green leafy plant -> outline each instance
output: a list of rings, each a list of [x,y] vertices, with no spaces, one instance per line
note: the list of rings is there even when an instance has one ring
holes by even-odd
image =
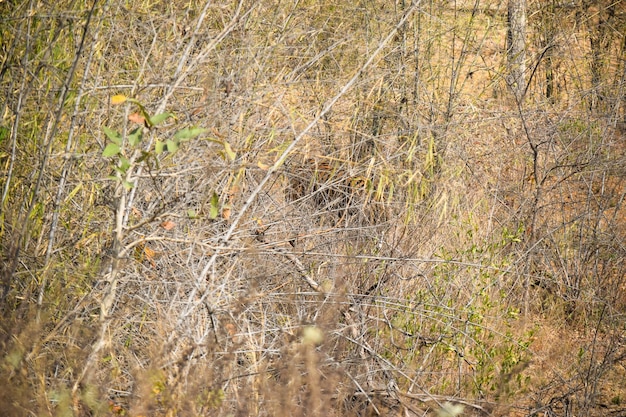
[[[129,119],[142,125],[135,128],[124,136],[118,131],[105,126],[103,130],[109,141],[102,153],[103,157],[113,159],[112,169],[117,173],[109,178],[120,182],[126,190],[130,190],[135,185],[128,178],[129,169],[137,163],[142,162],[151,157],[155,158],[165,152],[176,153],[182,144],[206,132],[206,129],[197,127],[187,127],[177,131],[172,137],[163,141],[156,138],[153,150],[142,151],[140,157],[132,156],[133,152],[139,150],[143,142],[145,130],[150,131],[174,116],[170,113],[165,112],[154,115],[150,115],[144,106],[138,100],[121,95],[116,95],[111,98],[112,105],[118,105],[126,102],[134,104],[140,111],[131,115]]]

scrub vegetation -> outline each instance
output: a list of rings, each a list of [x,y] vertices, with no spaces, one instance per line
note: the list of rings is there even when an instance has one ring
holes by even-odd
[[[515,49],[507,48],[507,1],[251,1],[0,1],[0,382],[0,414],[7,416],[602,416],[626,414],[626,210],[626,37],[626,4],[622,1],[529,2]]]

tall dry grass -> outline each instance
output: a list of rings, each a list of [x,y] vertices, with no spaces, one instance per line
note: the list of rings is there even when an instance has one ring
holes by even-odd
[[[129,4],[96,2],[93,10],[81,3],[2,5],[2,123],[0,127],[2,283],[2,411],[7,415],[424,415],[462,404],[465,415],[596,415],[623,410],[623,258],[623,71],[618,38],[602,31],[607,48],[602,83],[584,31],[595,22],[594,8],[553,11],[530,20],[528,94],[517,103],[505,83],[505,11],[499,4],[365,3],[360,4],[223,2],[195,5],[177,1]],[[136,104],[110,102],[118,93],[136,99],[151,116],[167,111],[174,115],[158,127],[145,127],[142,145],[133,147],[128,138],[143,123]],[[157,152],[154,145],[193,125],[208,129],[175,152]],[[114,159],[101,154],[110,141],[102,128],[116,129],[125,140]],[[564,24],[571,12],[579,26]],[[620,15],[612,15],[612,25],[623,25]]]

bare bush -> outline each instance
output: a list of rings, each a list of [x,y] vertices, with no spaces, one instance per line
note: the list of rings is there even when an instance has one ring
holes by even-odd
[[[540,17],[529,9],[527,56],[525,95],[513,93],[506,84],[506,11],[498,4],[416,2],[391,4],[222,2],[193,5],[176,1],[155,3],[49,4],[0,5],[2,20],[0,160],[3,169],[1,224],[2,378],[9,382],[0,399],[6,415],[364,415],[458,413],[473,415],[598,414],[622,410],[623,320],[623,133],[619,128],[623,92],[616,36],[608,28],[622,23],[612,4],[597,12],[607,23],[587,39],[561,21],[555,5]],[[586,4],[577,15],[594,22],[593,7]]]

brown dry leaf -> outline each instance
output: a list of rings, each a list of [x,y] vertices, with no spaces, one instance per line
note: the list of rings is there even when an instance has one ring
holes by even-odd
[[[216,137],[220,139],[224,139],[226,136],[220,133],[215,127],[211,127],[211,131]]]
[[[241,187],[238,185],[236,184],[230,187],[228,195],[229,201],[232,201],[233,197],[241,192]]]
[[[137,217],[140,218],[142,218],[142,214],[141,213],[136,207],[132,207],[132,214]]]
[[[169,221],[164,221],[161,223],[160,224],[161,227],[168,231],[171,230],[175,227],[175,223],[171,221],[167,220]]]
[[[125,410],[120,406],[114,403],[113,401],[109,400],[109,410],[113,413],[117,415],[121,415],[124,414]]]
[[[230,206],[226,205],[222,208],[222,213],[221,211],[222,216],[225,220],[229,220],[229,219],[231,215],[231,210]]]
[[[128,116],[129,121],[140,125],[144,125],[145,123],[145,117],[138,113],[133,113]]]
[[[232,339],[234,343],[241,343],[241,340],[242,336],[238,334],[236,326],[232,323],[226,323],[224,327],[228,334]]]
[[[144,249],[144,253],[147,259],[148,258],[149,260],[153,260],[156,255],[156,252],[147,246],[145,246]]]
[[[145,246],[143,252],[144,252],[145,260],[147,260],[153,268],[156,268],[156,264],[154,260],[156,255],[157,255],[156,252],[147,246]]]
[[[236,333],[236,329],[233,323],[227,323],[225,326],[226,331],[227,331],[230,336],[234,336]]]

